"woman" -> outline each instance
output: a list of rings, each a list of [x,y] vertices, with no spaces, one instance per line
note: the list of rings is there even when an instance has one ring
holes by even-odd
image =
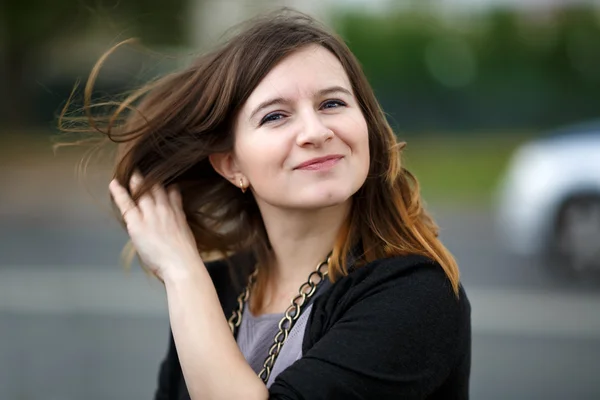
[[[470,307],[454,259],[437,238],[437,227],[423,208],[416,180],[401,164],[402,143],[397,142],[356,59],[342,41],[305,15],[285,12],[252,21],[243,31],[213,52],[202,56],[189,68],[157,80],[128,97],[104,124],[93,118],[94,126],[120,145],[114,180],[109,184],[110,192],[143,265],[165,283],[172,337],[166,358],[161,366],[155,399],[420,399],[424,398],[467,399],[470,367]],[[222,253],[222,259],[208,262],[207,254]],[[125,124],[113,130],[128,110]],[[93,76],[86,90],[89,103]]]

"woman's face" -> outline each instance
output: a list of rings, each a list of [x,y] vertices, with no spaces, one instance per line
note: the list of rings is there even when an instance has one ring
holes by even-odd
[[[367,124],[353,93],[350,82],[339,60],[325,48],[312,44],[292,54],[272,69],[251,94],[237,118],[235,132],[234,163],[249,184],[259,205],[264,203],[281,208],[306,209],[326,207],[346,202],[362,186],[367,177],[369,165],[369,148]]]

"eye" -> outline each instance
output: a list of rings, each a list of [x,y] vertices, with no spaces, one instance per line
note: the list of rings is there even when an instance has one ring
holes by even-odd
[[[263,117],[259,125],[262,125],[266,123],[277,121],[285,117],[282,113],[278,112],[268,113],[265,117]]]
[[[340,100],[328,100],[324,102],[321,107],[325,109],[335,108],[347,106],[345,105],[347,104]]]

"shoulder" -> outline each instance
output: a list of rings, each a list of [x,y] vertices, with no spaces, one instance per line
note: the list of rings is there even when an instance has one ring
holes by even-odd
[[[354,270],[345,277],[355,281],[362,281],[369,285],[373,285],[385,281],[391,280],[395,282],[411,283],[412,284],[432,280],[450,283],[447,278],[441,266],[435,261],[427,257],[415,255],[408,255],[406,256],[398,256],[376,260]]]
[[[336,282],[315,299],[303,341],[302,358],[279,376],[280,387],[292,387],[296,392],[311,393],[302,398],[320,398],[321,394],[336,391],[347,394],[342,398],[358,398],[357,393],[368,393],[377,398],[425,398],[445,388],[454,393],[447,397],[443,391],[437,394],[441,397],[464,398],[455,393],[464,393],[469,374],[471,337],[469,303],[462,286],[457,296],[443,269],[438,263],[423,257],[406,256],[378,260],[358,268]],[[304,381],[311,381],[311,387],[302,386]]]
[[[452,285],[441,266],[436,262],[423,256],[400,256],[375,261],[358,268],[338,280],[316,301],[311,319],[311,336],[315,340],[338,322],[351,319],[357,322],[373,320],[389,329],[400,331],[417,331],[427,326],[431,329],[470,332],[470,305],[465,291],[461,284],[458,294],[454,292]]]
[[[463,300],[467,301],[462,285],[457,296],[448,277],[441,266],[435,261],[422,256],[411,256],[400,256],[376,260],[356,269],[336,282],[332,287],[331,295],[351,301],[359,301],[362,297],[370,295],[373,291],[394,296],[401,296],[402,301],[406,301],[412,298],[428,298],[432,295],[431,301],[448,301],[455,302]]]

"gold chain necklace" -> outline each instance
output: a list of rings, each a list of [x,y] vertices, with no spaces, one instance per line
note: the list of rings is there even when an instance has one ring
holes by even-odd
[[[315,293],[327,276],[330,260],[330,255],[324,261],[318,264],[315,270],[310,273],[306,282],[301,285],[299,289],[299,293],[291,300],[291,304],[285,312],[283,317],[278,324],[279,332],[275,335],[273,344],[269,349],[267,357],[263,363],[263,367],[258,375],[266,385],[275,362],[283,345],[287,339],[290,331],[299,317],[307,302]],[[238,306],[233,312],[231,316],[228,320],[229,326],[234,335],[241,324],[244,305],[248,300],[250,295],[250,290],[255,281],[258,268],[248,278],[248,283],[245,289],[237,298]]]

